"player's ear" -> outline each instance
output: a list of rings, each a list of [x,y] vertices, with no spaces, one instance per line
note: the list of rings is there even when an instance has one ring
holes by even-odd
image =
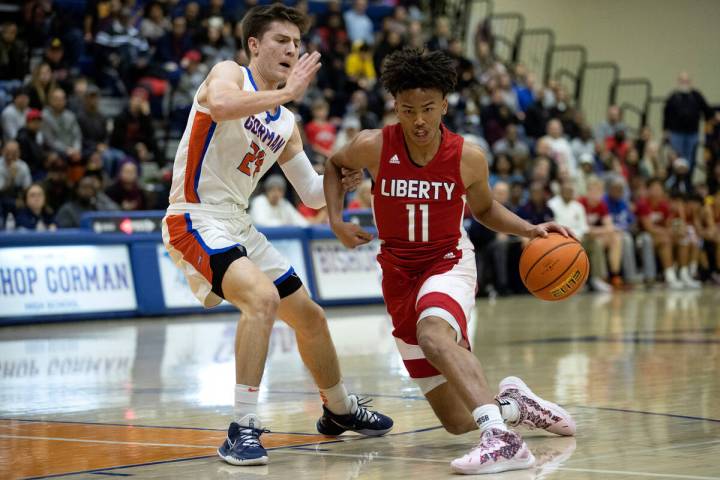
[[[256,55],[258,54],[259,44],[259,39],[255,37],[248,37],[247,41],[249,49],[251,53],[251,55]]]
[[[446,95],[443,99],[442,108],[442,113],[443,115],[447,114],[448,106],[448,100]]]

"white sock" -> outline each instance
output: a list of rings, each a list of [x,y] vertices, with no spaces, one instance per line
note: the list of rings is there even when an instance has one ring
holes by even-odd
[[[507,398],[502,400],[503,403],[500,405],[500,409],[502,417],[505,421],[512,423],[517,422],[520,416],[520,410],[517,403],[518,402],[511,398]]]
[[[680,279],[684,281],[687,281],[688,279],[692,279],[689,270],[687,266],[684,266],[680,268]]]
[[[242,426],[254,428],[262,428],[260,421],[256,413],[259,393],[259,387],[239,384],[235,384],[234,418],[237,423]]]
[[[689,263],[689,272],[692,278],[693,277],[694,278],[697,273],[698,269],[698,262],[694,261]]]
[[[350,398],[342,380],[336,384],[336,385],[326,389],[319,389],[321,398],[324,404],[329,410],[338,415],[343,415],[351,413],[353,404],[352,400]]]
[[[477,407],[473,410],[472,414],[478,426],[481,433],[490,428],[497,428],[503,430],[508,430],[504,423],[499,407],[495,404],[488,404]]]

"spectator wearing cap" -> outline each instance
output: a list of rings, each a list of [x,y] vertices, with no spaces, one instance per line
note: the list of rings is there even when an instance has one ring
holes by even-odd
[[[692,177],[695,165],[697,144],[699,140],[698,131],[701,117],[708,121],[714,118],[720,121],[720,112],[714,113],[706,101],[702,93],[692,87],[692,82],[687,72],[681,72],[678,77],[677,88],[666,101],[664,109],[663,122],[663,127],[673,149],[681,157],[686,159],[689,163],[689,176]]]
[[[75,114],[66,108],[66,95],[64,89],[57,88],[50,93],[49,105],[43,111],[43,121],[42,132],[48,146],[69,163],[70,169],[68,173],[71,181],[75,181],[83,175],[83,168],[81,164],[82,134]]]
[[[343,16],[349,38],[352,43],[359,41],[363,42],[368,45],[374,45],[373,23],[367,13],[368,0],[354,0],[352,8],[346,11]]]
[[[27,72],[27,50],[22,42],[17,37],[18,28],[14,22],[6,22],[0,26],[0,80],[6,81],[11,80],[22,80]]]
[[[20,150],[19,145],[16,141],[12,140],[6,143],[2,150],[2,156],[0,156],[0,209],[3,213],[3,224],[5,215],[9,213],[16,214],[16,203],[22,193],[32,182],[30,170],[27,164],[20,157]]]
[[[27,92],[24,88],[17,88],[13,94],[13,101],[5,107],[0,115],[0,121],[2,125],[2,137],[4,141],[15,139],[20,129],[25,126],[26,117],[29,107],[29,96]]]
[[[63,44],[60,38],[54,37],[48,41],[44,54],[43,61],[49,65],[52,72],[53,77],[57,83],[65,88],[69,88],[70,84],[69,83],[71,73],[70,70],[70,66],[65,57],[65,52]]]
[[[287,185],[285,179],[280,175],[270,175],[264,183],[264,193],[256,196],[251,203],[250,214],[254,225],[267,227],[288,226],[307,226],[308,222],[285,197]]]
[[[215,16],[208,19],[207,26],[199,40],[200,45],[200,52],[208,65],[214,65],[222,61],[234,59],[234,49],[232,43],[225,35],[223,31],[224,25],[222,17]]]
[[[52,154],[41,131],[43,120],[41,111],[34,109],[29,109],[26,114],[26,125],[19,130],[16,138],[20,147],[21,152],[21,156],[29,166],[33,179],[37,180],[43,178],[47,164],[48,159],[52,156],[57,157],[57,154]]]
[[[155,136],[155,131],[150,113],[149,98],[148,91],[140,86],[132,91],[128,107],[114,120],[114,126],[110,142],[111,146],[120,150],[141,162],[152,159],[160,161]]]

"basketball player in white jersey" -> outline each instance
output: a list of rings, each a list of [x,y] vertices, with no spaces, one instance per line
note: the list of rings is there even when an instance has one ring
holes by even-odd
[[[252,8],[242,20],[243,45],[250,60],[247,68],[228,60],[214,66],[196,93],[185,131],[175,158],[169,208],[163,222],[163,239],[172,259],[184,273],[195,296],[207,307],[215,306],[225,299],[241,310],[235,341],[236,376],[234,418],[228,430],[228,437],[217,452],[228,463],[239,465],[267,464],[267,453],[260,442],[262,424],[256,413],[259,387],[266,359],[270,333],[276,316],[288,323],[295,331],[300,355],[319,388],[323,404],[323,415],[317,422],[318,432],[328,435],[338,435],[349,429],[366,435],[381,435],[393,428],[391,418],[367,409],[367,402],[347,393],[342,381],[337,357],[322,309],[312,301],[290,264],[251,223],[247,212],[249,197],[261,178],[276,161],[305,204],[312,208],[325,206],[322,176],[317,175],[303,151],[300,134],[292,113],[282,105],[303,95],[320,66],[318,53],[299,55],[300,37],[306,26],[306,17],[295,9],[276,4]]]

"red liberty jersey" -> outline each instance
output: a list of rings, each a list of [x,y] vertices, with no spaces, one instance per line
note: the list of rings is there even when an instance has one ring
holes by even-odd
[[[461,256],[460,241],[464,237],[463,218],[465,203],[465,191],[460,172],[460,165],[463,143],[462,137],[441,126],[442,139],[438,151],[428,164],[421,167],[412,162],[406,147],[401,124],[383,127],[383,146],[377,174],[372,190],[373,208],[379,238],[382,244],[379,260],[404,269],[415,270],[424,270],[443,259],[456,263]]]

